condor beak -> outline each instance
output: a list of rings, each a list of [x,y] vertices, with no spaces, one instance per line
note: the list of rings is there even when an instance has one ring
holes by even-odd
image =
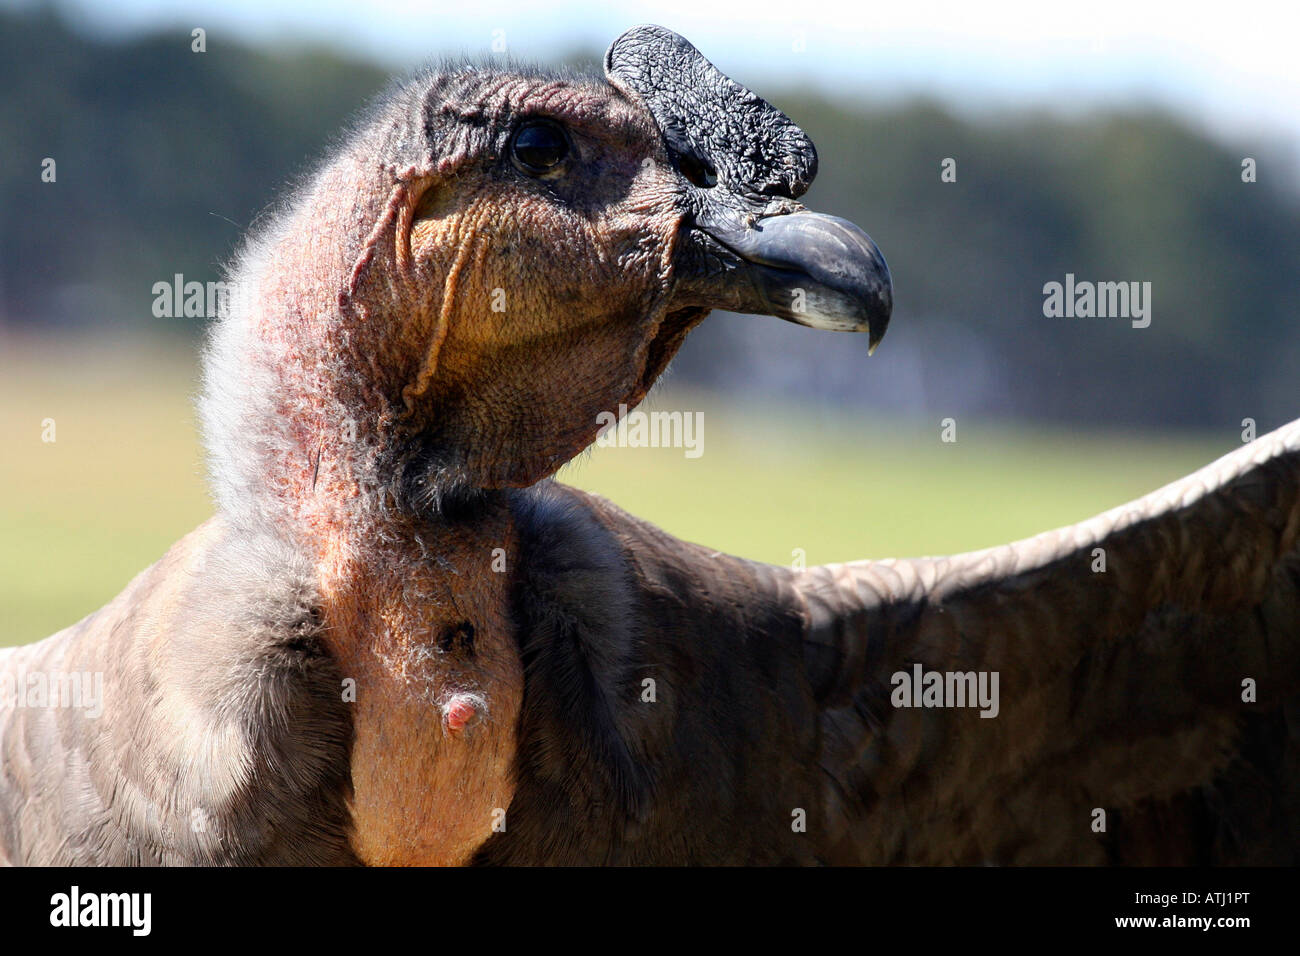
[[[884,257],[870,237],[854,223],[838,217],[803,211],[785,215],[771,216],[746,225],[737,218],[717,219],[695,230],[714,240],[724,251],[714,255],[731,259],[730,268],[714,274],[712,294],[730,310],[775,316],[808,327],[836,331],[868,332],[870,351],[874,351],[886,331],[892,311],[892,280]]]
[[[685,232],[675,258],[673,308],[723,309],[772,315],[814,328],[867,332],[872,350],[886,331],[892,308],[892,286],[888,268],[878,248],[859,227],[843,219],[804,211],[794,200],[808,189],[817,172],[817,153],[807,134],[777,109],[721,73],[685,39],[662,27],[642,24],[616,39],[605,55],[605,71],[610,84],[645,106],[662,134],[666,150],[680,173]]]

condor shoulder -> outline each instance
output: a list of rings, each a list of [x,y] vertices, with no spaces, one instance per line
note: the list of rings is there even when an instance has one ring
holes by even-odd
[[[8,821],[0,846],[11,862],[34,864],[257,864],[347,862],[346,811],[350,726],[336,668],[319,646],[313,579],[284,544],[213,519],[183,539],[104,608],[50,639],[13,651],[0,665],[17,680],[69,681],[79,674],[84,695],[79,706],[13,706],[0,718],[0,819]]]

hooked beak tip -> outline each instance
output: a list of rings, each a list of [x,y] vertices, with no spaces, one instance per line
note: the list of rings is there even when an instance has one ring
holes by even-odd
[[[705,230],[733,253],[744,264],[735,276],[741,277],[749,294],[742,300],[746,311],[772,315],[809,327],[835,331],[868,332],[870,353],[874,351],[886,332],[892,312],[892,279],[883,255],[867,234],[853,223],[837,217],[804,211],[764,218],[751,225],[739,222],[712,223]]]

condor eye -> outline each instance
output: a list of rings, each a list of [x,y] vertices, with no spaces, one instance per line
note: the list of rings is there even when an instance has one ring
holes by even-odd
[[[564,130],[552,121],[530,121],[521,126],[515,134],[511,146],[511,156],[516,166],[530,175],[541,175],[554,169],[565,159],[569,150],[569,142]]]

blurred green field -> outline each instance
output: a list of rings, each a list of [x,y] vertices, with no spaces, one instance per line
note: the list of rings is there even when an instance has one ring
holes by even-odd
[[[1078,520],[1164,484],[1231,449],[1233,439],[1081,434],[1014,428],[978,428],[959,421],[956,444],[940,443],[938,422],[858,421],[792,406],[755,407],[673,390],[670,385],[653,394],[647,409],[704,411],[703,455],[689,460],[681,449],[596,448],[566,468],[560,479],[600,493],[681,537],[748,557],[787,565],[798,548],[810,564],[856,558],[935,554],[988,546]],[[192,407],[196,361],[193,347],[98,343],[78,346],[0,337],[0,646],[37,640],[96,609],[210,513]],[[42,442],[42,421],[55,419],[56,442]]]

